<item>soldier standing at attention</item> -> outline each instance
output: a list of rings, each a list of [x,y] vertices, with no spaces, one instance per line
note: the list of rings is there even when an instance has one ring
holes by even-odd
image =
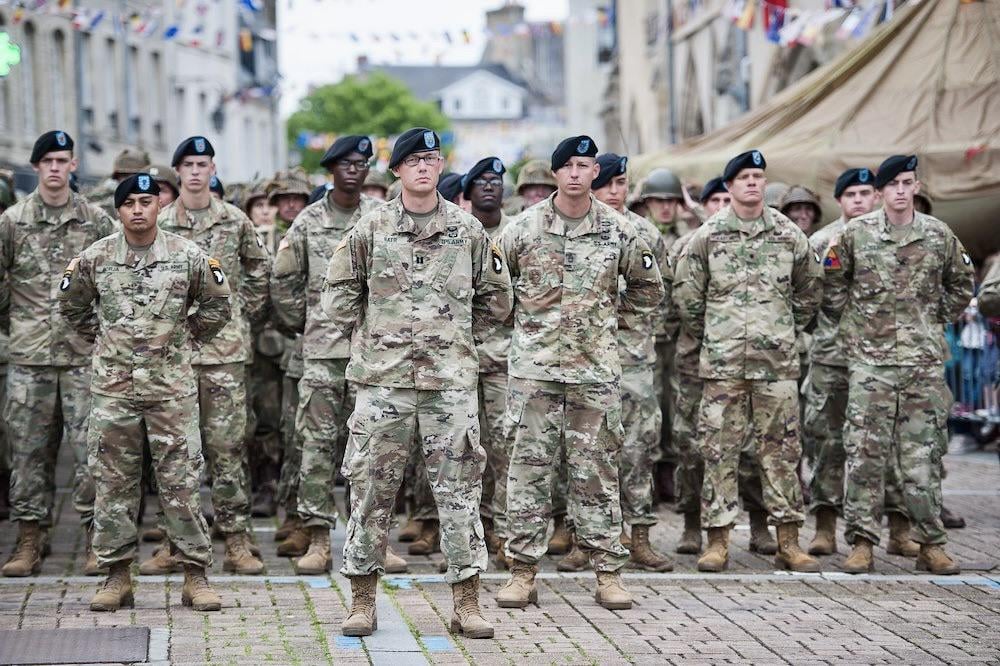
[[[245,363],[249,359],[251,325],[265,313],[268,298],[269,256],[251,222],[238,208],[214,197],[208,189],[215,170],[213,146],[205,137],[195,136],[182,141],[173,155],[172,166],[177,170],[181,186],[180,198],[160,212],[158,223],[161,228],[191,240],[219,262],[233,292],[231,321],[210,341],[195,347],[191,360],[197,380],[202,444],[212,481],[212,502],[215,514],[215,525],[226,539],[224,570],[244,574],[257,574],[263,572],[263,562],[250,551],[250,488],[247,476]]]
[[[800,370],[795,338],[811,321],[819,304],[822,273],[818,255],[810,250],[807,238],[790,219],[763,204],[766,161],[757,149],[739,154],[728,163],[722,176],[732,199],[731,206],[718,212],[697,230],[681,253],[675,272],[674,294],[684,326],[701,345],[699,371],[704,384],[698,419],[698,443],[705,462],[702,521],[709,534],[709,546],[697,563],[701,571],[721,571],[727,566],[729,531],[739,513],[738,476],[740,453],[747,437],[752,437],[763,483],[763,501],[778,532],[777,566],[798,571],[818,571],[818,563],[799,548],[797,531],[803,520],[803,501],[796,471],[800,456],[797,378]]]
[[[230,290],[218,261],[208,257],[193,243],[156,227],[159,187],[149,174],[140,173],[125,178],[116,189],[114,201],[124,230],[94,243],[70,262],[60,284],[59,299],[62,316],[83,338],[96,342],[91,389],[93,405],[88,442],[97,490],[94,547],[100,566],[109,566],[109,576],[90,603],[92,611],[112,611],[134,604],[129,567],[136,553],[143,440],[149,441],[167,536],[184,567],[183,604],[200,611],[220,610],[221,601],[207,582],[206,569],[211,566],[212,552],[207,525],[200,511],[199,492],[202,467],[196,376],[191,364],[191,339],[205,344],[230,321]]]
[[[399,135],[388,165],[403,185],[401,195],[362,217],[334,251],[327,273],[322,302],[330,321],[353,346],[346,378],[358,385],[355,410],[349,421],[350,437],[344,463],[344,476],[356,483],[344,552],[343,574],[350,577],[353,597],[351,612],[343,625],[344,635],[369,635],[376,629],[375,594],[378,576],[382,573],[394,504],[414,435],[418,434],[442,525],[442,544],[449,566],[446,579],[452,586],[454,602],[451,630],[471,638],[492,638],[494,628],[482,617],[479,605],[479,574],[487,568],[487,555],[479,514],[482,475],[486,457],[480,442],[477,396],[478,364],[476,346],[510,315],[512,292],[505,262],[478,220],[442,198],[435,189],[443,166],[440,138],[428,128],[414,128]]]
[[[609,609],[629,609],[633,603],[618,574],[629,558],[619,539],[622,528],[618,457],[624,438],[619,387],[621,369],[617,339],[617,320],[649,317],[664,298],[664,286],[654,255],[630,222],[591,195],[590,188],[599,171],[596,146],[589,136],[577,136],[564,139],[552,153],[551,166],[559,187],[554,195],[525,212],[500,235],[500,246],[513,275],[515,287],[514,330],[509,356],[510,379],[505,420],[506,435],[513,441],[508,480],[508,556],[513,558],[512,577],[496,594],[500,607],[524,607],[538,600],[535,580],[551,514],[551,486],[557,457],[564,448],[569,470],[569,502],[579,547],[587,553],[597,574],[596,602]],[[619,289],[619,276],[624,277],[624,290]]]
[[[507,560],[503,553],[507,538],[507,478],[510,456],[507,439],[503,436],[503,421],[508,383],[507,358],[513,329],[504,323],[476,347],[479,360],[479,375],[478,394],[481,437],[487,457],[488,466],[483,486],[491,485],[492,493],[485,492],[481,511],[487,548],[497,553],[496,561],[498,568],[507,567]],[[470,201],[472,215],[478,219],[494,242],[513,219],[503,212],[503,177],[507,169],[498,157],[488,157],[478,161],[462,178],[464,197]]]
[[[843,509],[846,455],[843,436],[849,389],[848,369],[838,325],[820,310],[810,346],[810,369],[803,392],[805,403],[803,423],[803,437],[813,442],[813,476],[811,482],[811,512],[815,514],[816,534],[809,547],[809,553],[815,555],[829,555],[837,551],[836,538],[836,522]],[[871,213],[879,199],[874,186],[875,173],[867,168],[851,168],[842,173],[835,182],[834,197],[842,212],[841,216],[812,235],[809,242],[815,251],[824,257],[831,239],[841,234],[847,222],[856,217]],[[910,539],[910,527],[898,477],[888,468],[884,506],[888,514],[890,533],[887,553],[916,557],[920,546]]]
[[[91,356],[94,347],[66,325],[58,314],[58,271],[90,244],[112,232],[113,223],[106,213],[69,189],[70,175],[77,167],[72,137],[63,131],[50,131],[37,138],[29,160],[39,179],[36,190],[0,215],[0,283],[5,283],[10,295],[10,363],[7,380],[8,393],[4,416],[11,439],[10,519],[18,524],[17,546],[2,570],[3,576],[29,576],[39,571],[47,536],[42,526],[51,525],[55,485],[55,467],[59,447],[64,440],[74,456],[73,501],[87,535],[87,561],[84,574],[97,575],[97,561],[90,548],[93,516],[94,487],[87,460],[87,427],[90,410]]]
[[[673,561],[652,549],[649,536],[650,528],[658,522],[653,508],[652,483],[653,461],[659,446],[662,416],[655,389],[654,369],[656,360],[654,340],[657,327],[666,335],[668,325],[674,329],[677,324],[671,296],[672,271],[665,239],[652,223],[625,208],[625,199],[628,193],[628,157],[607,152],[596,159],[601,170],[590,186],[594,197],[628,219],[652,251],[661,274],[666,295],[657,311],[650,316],[618,319],[618,354],[622,369],[620,384],[622,419],[625,435],[619,462],[619,479],[623,525],[623,543],[630,552],[629,567],[658,572],[673,570]],[[574,545],[573,553],[582,563],[586,562],[584,552]],[[619,278],[620,288],[624,286],[624,278]]]
[[[321,308],[320,299],[328,264],[335,248],[364,214],[378,206],[381,202],[362,196],[361,191],[373,152],[371,141],[367,136],[350,135],[338,138],[322,158],[321,165],[333,174],[334,187],[321,200],[305,208],[297,217],[278,247],[273,266],[271,285],[274,314],[283,327],[303,335],[304,374],[298,385],[299,397],[295,429],[300,438],[301,456],[297,497],[298,512],[310,536],[310,545],[305,555],[294,564],[298,574],[322,574],[331,569],[330,530],[336,526],[337,512],[333,495],[334,482],[345,451],[337,450],[340,433],[353,409],[347,391],[346,370],[351,354],[351,338],[345,338]]]
[[[943,549],[948,537],[941,521],[941,459],[947,448],[946,425],[951,397],[944,381],[942,327],[957,318],[970,301],[973,291],[972,260],[946,223],[914,210],[914,196],[920,190],[916,156],[895,155],[883,161],[873,183],[882,196],[883,208],[850,221],[831,241],[824,260],[825,280],[823,310],[838,327],[848,356],[849,386],[844,440],[847,457],[847,477],[844,502],[845,538],[854,547],[844,566],[851,573],[867,572],[873,568],[872,547],[879,542],[886,478],[899,478],[906,511],[911,521],[914,539],[921,546],[915,567],[936,574],[958,574],[960,568]]]

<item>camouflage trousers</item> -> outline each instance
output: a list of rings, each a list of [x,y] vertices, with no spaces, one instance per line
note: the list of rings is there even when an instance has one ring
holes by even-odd
[[[705,379],[699,413],[699,445],[705,467],[702,495],[702,528],[724,527],[734,523],[740,512],[738,498],[738,476],[741,454],[748,439],[752,443],[759,470],[763,501],[771,524],[803,523],[803,500],[796,470],[801,456],[797,382],[792,380]]]
[[[6,418],[0,418],[0,474],[5,473],[9,473],[11,466],[11,454],[9,444],[7,422]],[[3,364],[0,368],[0,414],[4,414],[6,407],[7,364]]]
[[[404,475],[405,489],[413,519],[422,521],[431,520],[438,520],[438,512],[428,477],[418,426],[414,439],[411,443],[409,457]]]
[[[477,396],[475,390],[450,390],[434,391],[359,385],[355,410],[349,421],[350,436],[343,466],[344,475],[352,483],[351,514],[348,522],[342,573],[348,577],[384,572],[384,561],[396,495],[401,483],[411,444],[418,429],[422,448],[441,523],[441,547],[448,563],[447,582],[455,583],[479,574],[487,568],[487,553],[479,510],[482,474],[485,467],[486,455],[480,443]]]
[[[703,390],[704,380],[696,376],[681,374],[675,371],[670,375],[674,399],[673,441],[677,449],[678,463],[675,472],[675,486],[677,495],[676,512],[683,514],[700,514],[705,465],[697,441],[697,425]],[[761,477],[752,438],[748,436],[743,442],[739,462],[738,478],[739,494],[747,511],[766,511],[763,503]]]
[[[509,443],[505,436],[503,427],[508,384],[508,377],[506,373],[479,374],[478,394],[480,427],[488,464],[484,480],[484,499],[487,494],[485,488],[487,478],[491,478],[493,489],[491,500],[486,508],[481,507],[481,516],[493,518],[495,532],[502,538],[507,538],[507,479],[510,462],[510,454]]]
[[[307,526],[335,526],[338,514],[333,493],[337,474],[344,457],[344,451],[338,445],[341,441],[340,434],[346,427],[347,420],[353,410],[353,406],[348,395],[345,374],[348,359],[306,359],[303,377],[299,382],[299,397],[295,428],[301,447],[301,455],[298,490],[298,511]]]
[[[281,419],[283,374],[278,363],[278,359],[255,353],[253,363],[249,366],[246,378],[247,401],[247,419],[246,432],[251,484],[254,489],[267,487],[275,491],[280,473],[283,449]]]
[[[618,460],[624,438],[618,383],[572,384],[510,377],[505,416],[505,435],[511,443],[511,460],[508,475],[508,533],[507,554],[520,561],[536,564],[547,551],[546,535],[552,512],[551,487],[557,457],[564,448],[569,472],[569,514],[573,519],[578,545],[587,552],[596,571],[617,571],[625,565],[629,555],[620,542],[622,519],[620,500]]]
[[[859,536],[877,544],[879,540],[887,477],[899,479],[905,511],[910,520],[914,541],[925,544],[945,544],[947,536],[940,518],[942,500],[941,483],[942,458],[947,448],[947,422],[950,394],[944,382],[942,366],[899,367],[852,364],[850,369],[845,442],[847,465],[844,511],[846,540],[851,544]]]
[[[11,364],[7,378],[7,400],[3,416],[10,436],[11,461],[10,516],[11,521],[51,522],[54,502],[56,460],[61,443],[65,441],[72,451],[74,459],[73,486],[73,504],[85,526],[93,520],[95,489],[87,462],[87,432],[91,402],[91,366],[62,367],[17,365]]]
[[[656,393],[659,400],[661,413],[661,428],[659,442],[659,448],[653,462],[676,463],[678,458],[676,448],[672,441],[673,398],[670,377],[673,371],[676,343],[674,338],[657,338],[655,345],[656,359],[654,372]]]
[[[228,534],[250,531],[250,510],[247,448],[244,438],[246,427],[245,367],[242,362],[216,365],[194,365],[197,377],[201,441],[208,472],[212,480],[211,494],[216,523],[221,533]]]
[[[208,567],[212,565],[212,548],[207,525],[201,511],[199,493],[203,462],[198,416],[199,408],[197,395],[185,396],[168,401],[142,402],[94,394],[88,441],[90,466],[93,472],[97,494],[94,525],[93,548],[101,567],[137,556],[137,522],[140,505],[140,475],[144,437],[148,439],[162,514],[160,522],[181,561]]]
[[[295,429],[295,420],[299,399],[299,378],[290,376],[286,373],[283,377],[280,426],[284,450],[278,489],[278,498],[288,514],[297,515],[298,502],[297,498],[302,452],[301,443]]]
[[[622,375],[620,383],[622,424],[624,428],[624,442],[621,449],[619,465],[619,477],[622,515],[625,523],[629,525],[653,525],[658,522],[653,508],[652,484],[653,460],[659,446],[662,416],[655,391],[654,366],[650,365],[622,366]]]

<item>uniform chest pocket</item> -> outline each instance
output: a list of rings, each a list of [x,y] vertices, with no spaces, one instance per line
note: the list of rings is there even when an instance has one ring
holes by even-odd
[[[707,263],[710,277],[708,291],[720,294],[728,294],[746,283],[746,272],[744,262],[740,257],[742,246],[737,242],[726,242],[710,245]]]
[[[890,265],[894,265],[897,261],[895,255],[876,251],[863,251],[857,253],[855,258],[854,277],[855,293],[860,300],[867,300],[876,298],[884,292],[888,290],[891,285],[891,278],[887,275]]]
[[[581,275],[581,289],[601,292],[616,293],[618,289],[618,253],[617,248],[599,247],[592,249],[583,255],[579,268],[585,268]]]
[[[173,280],[163,286],[158,292],[150,307],[151,314],[157,318],[175,321],[184,316],[187,305],[187,285],[181,280]]]
[[[368,284],[371,295],[378,297],[389,297],[397,293],[408,285],[405,276],[401,274],[409,263],[411,252],[408,244],[404,244],[396,241],[396,237],[391,237],[387,243],[387,237],[376,234],[373,239],[372,256]]]
[[[562,273],[549,258],[545,251],[536,250],[518,255],[518,275],[514,280],[514,287],[522,294],[529,297],[545,293],[557,286],[562,280]]]
[[[760,277],[783,294],[790,294],[794,257],[793,245],[789,242],[778,241],[765,241],[757,252],[758,256],[756,261]]]
[[[462,301],[469,299],[472,293],[472,262],[470,253],[467,247],[461,246],[446,249],[442,254],[439,260],[441,264],[439,272],[434,281],[434,288],[440,291],[443,287],[453,297]]]

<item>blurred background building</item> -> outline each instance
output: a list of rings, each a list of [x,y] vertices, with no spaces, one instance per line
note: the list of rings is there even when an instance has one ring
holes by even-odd
[[[148,151],[155,163],[168,163],[178,141],[197,133],[210,138],[216,149],[219,174],[224,181],[243,180],[278,169],[284,154],[284,133],[277,106],[276,0],[205,1],[147,0],[80,0],[76,2],[0,3],[0,30],[19,51],[19,60],[0,81],[0,166],[16,169],[20,189],[32,189],[34,178],[27,159],[36,136],[50,129],[61,128],[73,135],[81,164],[77,174],[85,184],[109,175],[114,156],[125,146],[136,146]]]

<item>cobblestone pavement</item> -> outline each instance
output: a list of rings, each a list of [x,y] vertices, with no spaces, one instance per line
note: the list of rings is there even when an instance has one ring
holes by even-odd
[[[947,456],[946,504],[969,520],[967,529],[951,531],[949,548],[964,567],[961,577],[914,575],[912,561],[877,551],[876,573],[859,577],[840,573],[846,549],[823,562],[828,573],[799,575],[775,572],[770,558],[749,554],[746,518],[734,533],[730,569],[725,575],[698,574],[694,556],[677,556],[676,571],[668,574],[625,574],[637,603],[631,611],[606,611],[593,602],[594,574],[557,574],[552,561],[545,562],[540,580],[540,606],[520,610],[498,609],[491,598],[507,576],[492,569],[483,576],[483,613],[496,627],[496,639],[473,641],[448,635],[452,593],[436,570],[441,556],[410,557],[412,575],[383,578],[378,600],[379,632],[365,640],[339,636],[350,595],[348,582],[337,573],[327,577],[295,577],[289,561],[275,556],[272,535],[277,521],[255,520],[256,534],[267,562],[267,576],[243,577],[221,573],[222,544],[216,541],[216,564],[212,579],[225,600],[221,613],[198,614],[180,606],[180,577],[137,577],[136,609],[107,614],[90,613],[87,606],[98,580],[80,576],[84,543],[65,489],[60,490],[58,518],[52,541],[53,551],[36,579],[0,579],[0,630],[144,626],[152,629],[148,661],[181,664],[415,664],[419,663],[532,664],[798,663],[1000,663],[1000,474],[996,452]],[[657,548],[670,553],[680,534],[681,518],[663,507],[652,537]],[[5,559],[13,546],[14,530],[9,522],[0,522],[0,551]],[[335,550],[343,545],[343,524],[334,533]],[[804,546],[813,533],[807,524],[801,540]],[[142,558],[151,555],[152,545],[142,544]],[[405,544],[393,543],[397,553],[406,554]]]

